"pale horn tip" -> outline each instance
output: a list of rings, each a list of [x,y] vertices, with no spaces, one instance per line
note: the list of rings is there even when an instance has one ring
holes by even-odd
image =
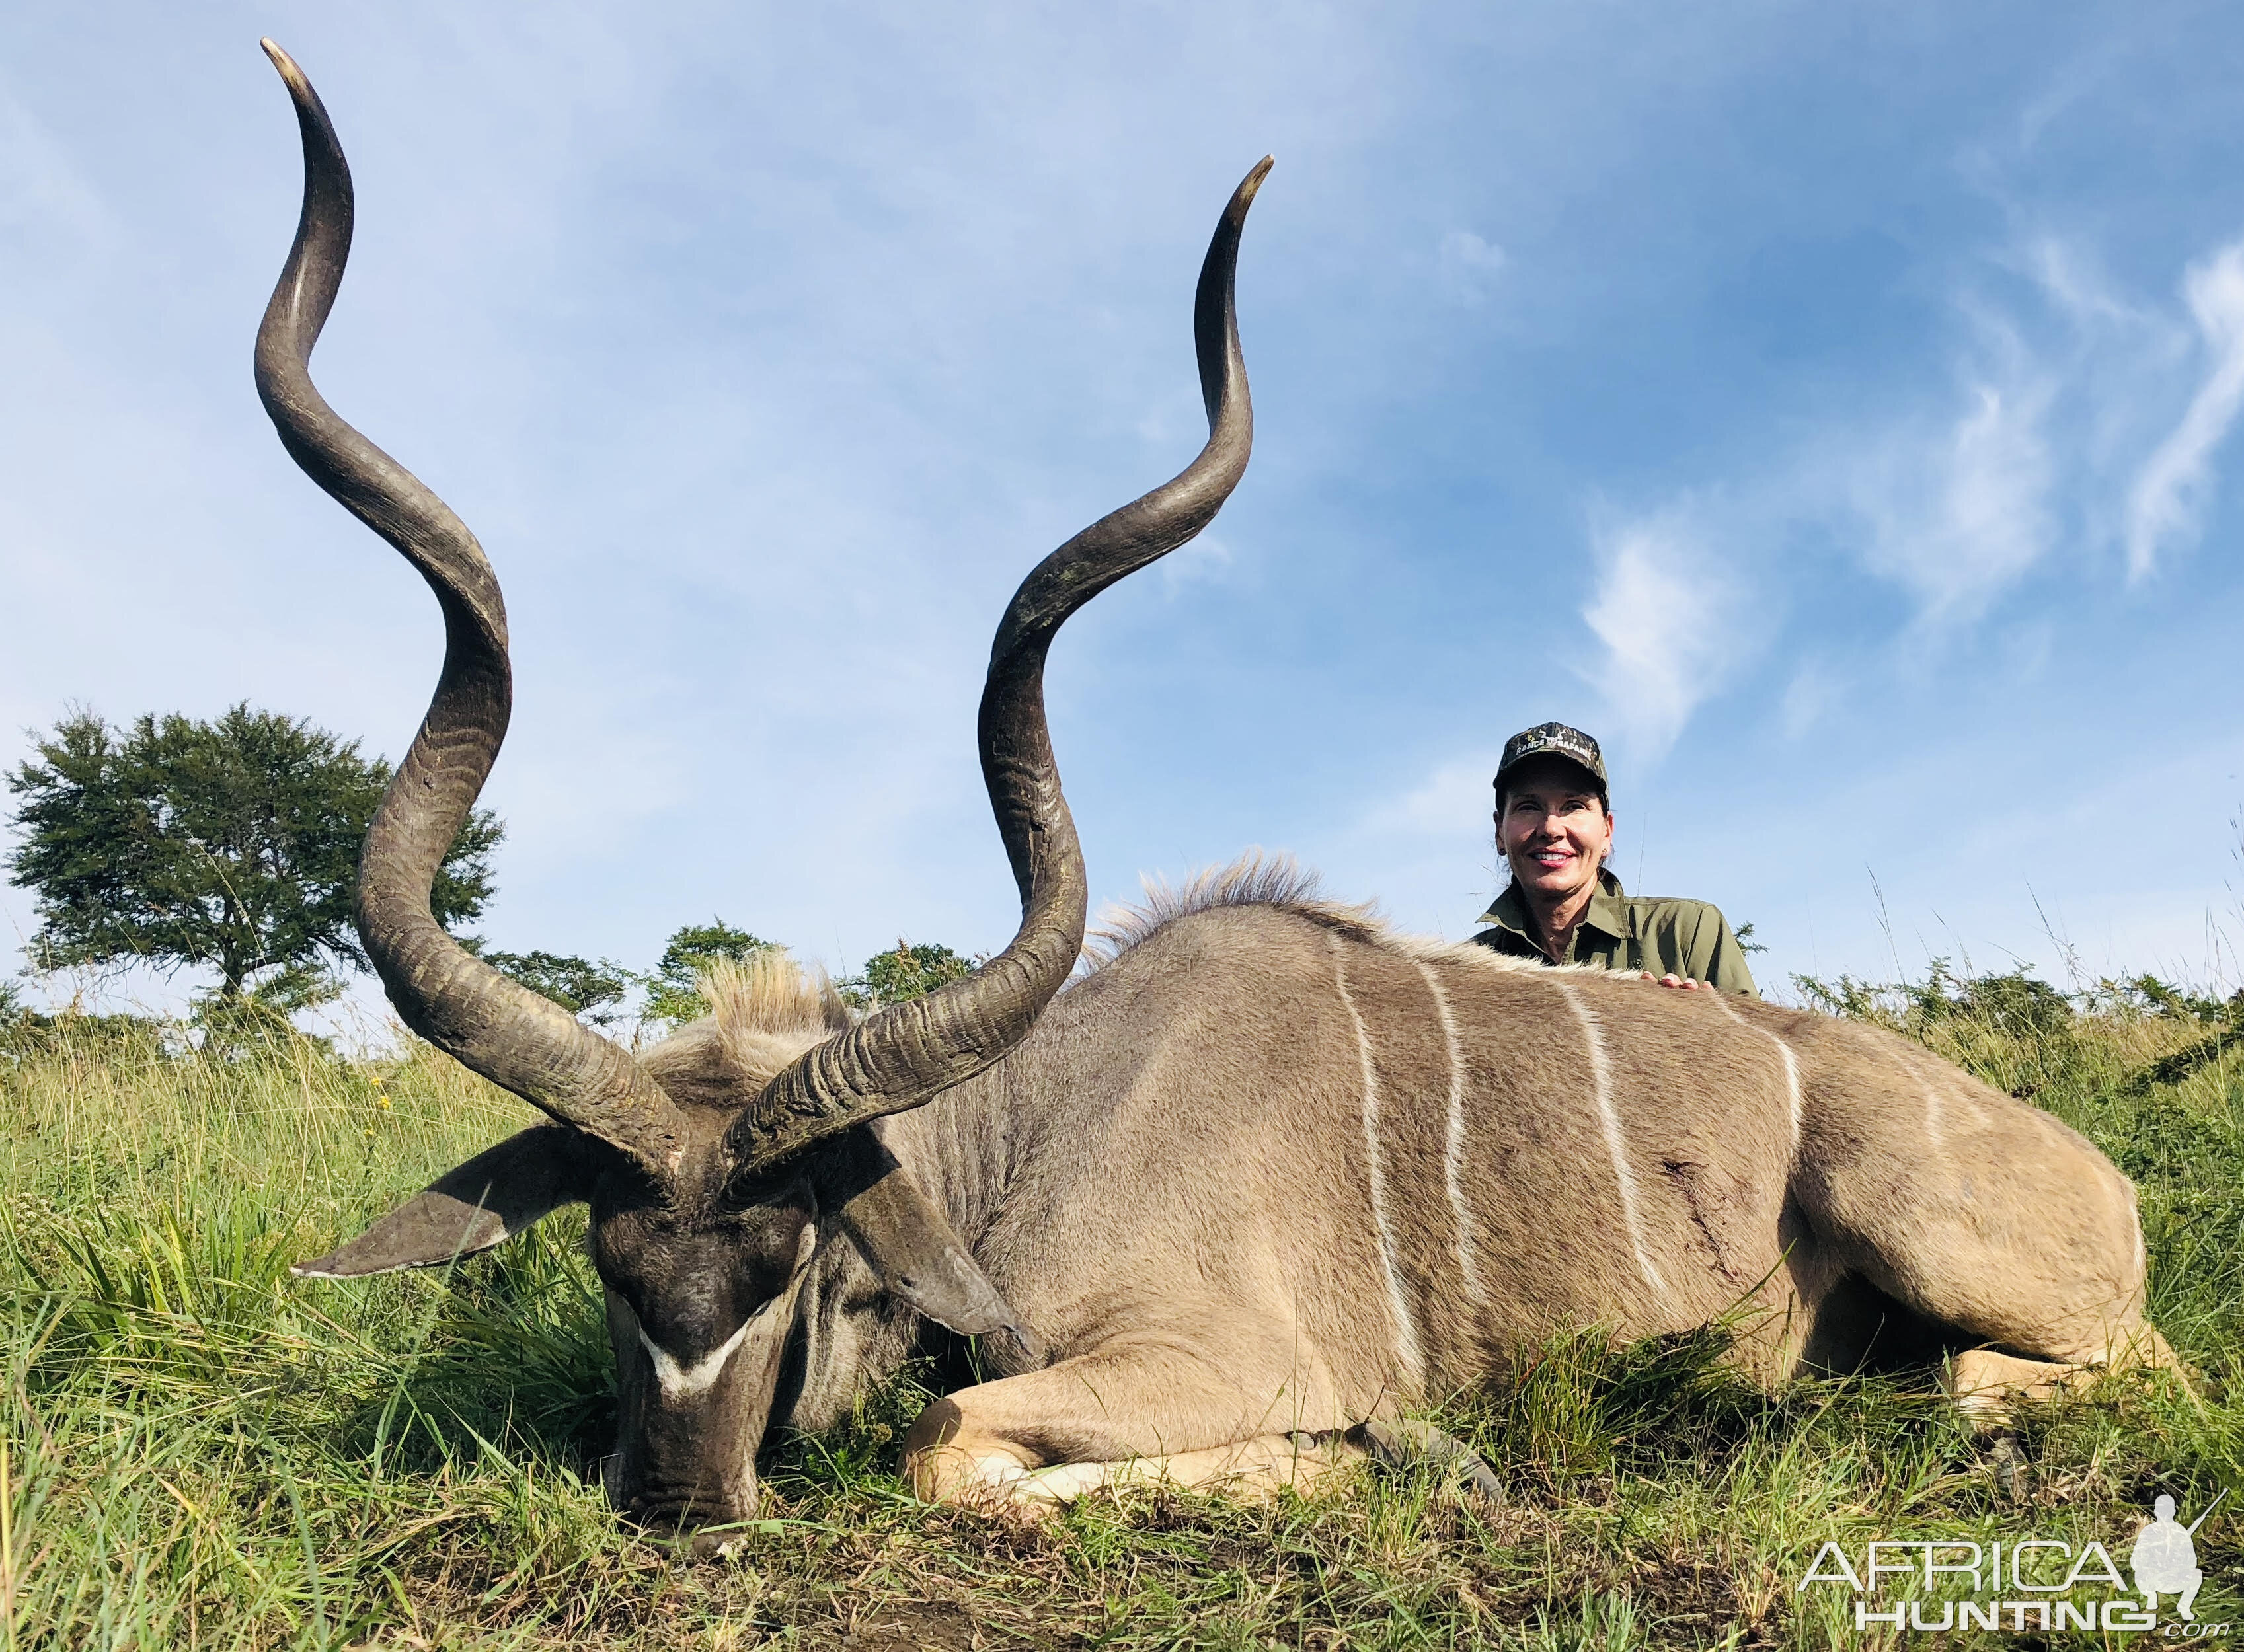
[[[1259,189],[1274,165],[1274,157],[1267,154],[1253,166],[1235,190],[1232,203],[1233,212],[1243,212],[1252,203]]]
[[[309,81],[301,68],[288,53],[270,37],[260,37],[260,44],[293,93],[301,94],[309,91]]]

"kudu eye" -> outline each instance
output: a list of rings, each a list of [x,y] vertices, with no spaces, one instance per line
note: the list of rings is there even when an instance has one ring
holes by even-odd
[[[725,1184],[720,1196],[722,1204],[731,1211],[746,1215],[760,1210],[776,1210],[794,1203],[794,1178],[749,1166],[734,1170]]]

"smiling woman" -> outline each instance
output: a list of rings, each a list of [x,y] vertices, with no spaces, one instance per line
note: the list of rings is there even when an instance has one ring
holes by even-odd
[[[1513,878],[1479,920],[1491,926],[1474,939],[1510,956],[1647,974],[1677,988],[1710,987],[1757,996],[1742,947],[1719,909],[1706,902],[1661,897],[1629,897],[1605,865],[1612,853],[1615,826],[1601,751],[1594,738],[1555,721],[1524,731],[1506,743],[1496,779],[1496,831]]]

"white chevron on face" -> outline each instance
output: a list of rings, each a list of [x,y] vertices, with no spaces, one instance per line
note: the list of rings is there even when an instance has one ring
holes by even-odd
[[[690,1365],[683,1364],[649,1338],[643,1325],[639,1332],[639,1340],[652,1358],[659,1389],[667,1399],[682,1399],[698,1397],[713,1386],[756,1320],[753,1315],[716,1349]]]

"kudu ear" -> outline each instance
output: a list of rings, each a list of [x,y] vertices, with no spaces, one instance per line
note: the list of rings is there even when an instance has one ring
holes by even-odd
[[[299,1277],[326,1278],[355,1278],[412,1267],[438,1265],[493,1248],[561,1205],[587,1197],[589,1184],[583,1136],[571,1129],[542,1124],[525,1129],[457,1167],[354,1240],[323,1257],[296,1264],[290,1271]]]
[[[820,1155],[818,1185],[821,1204],[836,1210],[841,1223],[887,1291],[919,1313],[958,1334],[980,1336],[1006,1331],[1031,1358],[1039,1351],[1033,1335],[977,1265],[943,1216],[869,1127],[861,1125],[832,1140]]]

